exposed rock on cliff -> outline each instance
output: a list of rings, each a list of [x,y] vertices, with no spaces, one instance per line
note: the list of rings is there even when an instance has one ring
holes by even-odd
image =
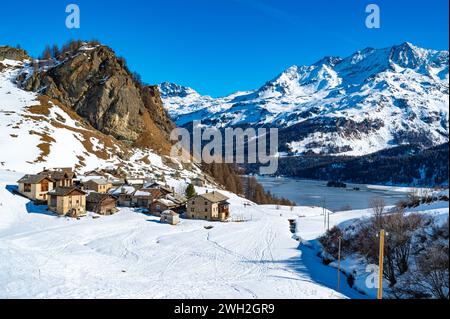
[[[26,51],[22,49],[14,48],[7,46],[0,46],[0,61],[2,61],[6,59],[18,61],[22,61],[29,58],[27,53]]]
[[[52,59],[38,62],[34,67],[35,71],[24,79],[23,85],[25,89],[47,95],[72,108],[78,114],[85,119],[95,128],[118,139],[135,146],[149,147],[159,152],[166,153],[170,150],[169,133],[174,126],[163,107],[159,92],[157,87],[143,85],[129,70],[126,65],[125,60],[116,56],[113,50],[105,46],[96,44],[85,44],[80,47],[60,53]]]

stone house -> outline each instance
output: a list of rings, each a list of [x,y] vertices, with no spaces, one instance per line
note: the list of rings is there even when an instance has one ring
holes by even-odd
[[[39,174],[43,174],[54,180],[56,183],[55,187],[73,187],[74,185],[74,180],[77,176],[75,172],[70,168],[55,168],[53,169],[45,169]]]
[[[149,182],[144,184],[144,188],[147,189],[156,189],[160,190],[163,194],[164,195],[170,194],[174,192],[174,189],[167,185],[161,182],[155,181],[157,182]]]
[[[113,186],[111,182],[105,179],[91,179],[93,180],[89,180],[84,183],[84,188],[87,190],[91,190],[98,193],[106,194]]]
[[[20,179],[17,183],[18,183],[18,192],[31,200],[36,201],[47,201],[47,193],[54,189],[54,184],[55,186],[56,181],[49,177],[45,174],[39,174],[35,175],[26,175]]]
[[[187,208],[186,217],[193,219],[201,219],[211,221],[224,221],[228,219],[230,215],[228,197],[216,191],[212,192],[209,192],[205,194],[199,195],[195,197],[188,200],[187,204]]]
[[[117,198],[117,202],[118,206],[127,207],[132,207],[133,203],[133,196],[136,191],[136,188],[132,186],[127,185],[123,185],[116,188],[110,189],[108,193],[116,198]]]
[[[75,187],[57,187],[48,193],[48,206],[49,210],[54,212],[61,216],[80,217],[86,215],[86,193],[83,191]]]
[[[170,210],[174,211],[180,214],[184,212],[186,205],[186,200],[184,197],[173,194],[168,194],[155,200],[150,204],[149,209],[150,213],[156,216],[160,216],[163,211]]]
[[[132,186],[136,188],[140,188],[144,187],[145,182],[144,179],[138,178],[127,178],[126,180],[125,178],[125,183],[130,186]]]
[[[101,215],[111,215],[117,212],[118,210],[116,206],[117,200],[112,196],[107,194],[101,193],[92,192],[87,195],[86,201],[86,206],[87,210]]]
[[[132,206],[137,207],[148,208],[151,203],[156,200],[164,196],[164,194],[161,190],[157,189],[141,189],[136,191],[133,195],[132,202]]]
[[[180,219],[179,214],[175,212],[170,210],[166,210],[161,213],[161,220],[160,218],[161,223],[166,223],[172,225],[176,225],[180,223]]]
[[[149,207],[149,212],[154,215],[156,216],[160,216],[162,212],[169,210],[173,210],[174,211],[178,209],[179,205],[172,201],[168,199],[163,198],[159,198],[151,203]]]

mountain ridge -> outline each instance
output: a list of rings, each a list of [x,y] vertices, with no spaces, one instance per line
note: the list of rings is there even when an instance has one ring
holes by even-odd
[[[240,92],[221,98],[215,98],[200,95],[193,89],[169,83],[163,83],[159,85],[165,107],[174,121],[180,126],[189,126],[192,121],[201,119],[204,124],[220,128],[228,127],[275,126],[281,130],[280,136],[284,136],[280,144],[280,150],[289,155],[313,154],[356,156],[366,155],[388,148],[408,144],[418,144],[433,146],[448,142],[448,51],[439,51],[420,48],[406,42],[400,45],[382,49],[366,48],[345,58],[325,57],[308,66],[292,66],[258,89],[246,92]]]

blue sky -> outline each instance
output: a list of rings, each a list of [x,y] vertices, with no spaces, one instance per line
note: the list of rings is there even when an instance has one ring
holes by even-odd
[[[448,0],[314,0],[168,0],[162,1],[144,0],[108,1],[104,0],[34,1],[2,1],[0,24],[0,45],[14,45],[19,44],[33,55],[38,55],[46,44],[61,44],[70,39],[97,39],[110,46],[120,55],[126,58],[131,69],[140,73],[145,81],[152,84],[168,81],[190,86],[202,93],[214,96],[221,96],[237,91],[257,88],[291,65],[311,64],[326,55],[345,56],[366,47],[385,47],[408,41],[423,47],[444,50],[448,50],[449,6]],[[65,7],[71,3],[79,4],[81,11],[81,29],[71,31],[65,27]],[[365,25],[365,6],[370,3],[378,4],[381,10],[381,29],[367,29]]]

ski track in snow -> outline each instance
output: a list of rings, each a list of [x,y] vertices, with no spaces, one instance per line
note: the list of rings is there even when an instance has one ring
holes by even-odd
[[[321,284],[314,282],[307,273],[293,270],[286,261],[294,258],[301,264],[301,253],[289,230],[288,219],[297,215],[286,208],[281,211],[269,206],[243,206],[247,201],[231,194],[232,214],[252,216],[252,220],[244,223],[211,223],[204,221],[184,220],[177,227],[161,224],[158,219],[123,207],[117,215],[93,219],[91,215],[79,221],[50,215],[44,207],[27,209],[28,200],[9,192],[6,187],[13,184],[20,174],[0,170],[0,298],[224,298],[343,298],[346,297]],[[204,229],[205,225],[214,225],[211,230]]]

